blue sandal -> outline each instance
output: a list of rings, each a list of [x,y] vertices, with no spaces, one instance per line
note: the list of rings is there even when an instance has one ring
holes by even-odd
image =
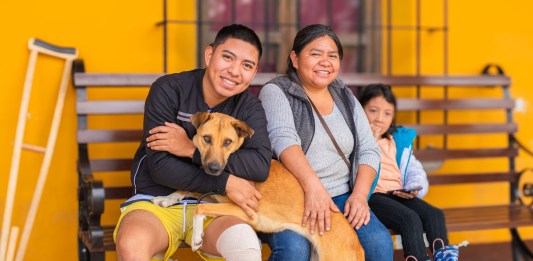
[[[463,241],[463,242],[457,245],[452,245],[444,246],[444,243],[442,239],[435,239],[433,243],[433,248],[434,260],[437,261],[458,261],[459,251],[459,247],[462,247],[468,245],[468,241]],[[445,247],[439,248],[437,251],[435,248],[435,243],[440,240],[441,245]]]

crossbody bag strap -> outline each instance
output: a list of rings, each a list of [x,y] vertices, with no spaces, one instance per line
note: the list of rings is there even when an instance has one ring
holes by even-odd
[[[316,113],[319,119],[319,120],[327,133],[334,145],[338,153],[347,165],[349,171],[351,169],[350,164],[346,157],[343,153],[341,149],[333,136],[329,128],[320,113],[315,105],[307,94],[306,93],[307,98],[311,105],[313,109]]]

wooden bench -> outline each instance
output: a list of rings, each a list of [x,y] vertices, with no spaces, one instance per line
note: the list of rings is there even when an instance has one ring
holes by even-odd
[[[513,100],[509,94],[510,79],[503,75],[457,76],[390,76],[359,74],[342,74],[341,78],[355,91],[361,86],[372,83],[384,83],[392,85],[398,97],[398,124],[417,129],[420,136],[415,154],[429,169],[433,165],[446,165],[450,162],[468,160],[474,164],[482,164],[486,159],[504,160],[502,171],[459,171],[444,173],[440,171],[427,171],[432,190],[437,186],[468,183],[479,184],[502,182],[508,186],[509,190],[493,191],[505,199],[503,204],[444,208],[449,232],[506,228],[511,231],[514,256],[533,256],[520,237],[516,229],[521,226],[533,226],[533,210],[520,202],[518,182],[522,172],[516,170],[514,161],[518,154],[513,135],[518,129],[512,118]],[[73,72],[73,80],[77,98],[76,109],[78,120],[77,142],[79,149],[78,169],[79,183],[78,195],[79,205],[79,260],[105,260],[105,251],[115,251],[112,236],[116,220],[105,220],[104,208],[118,215],[118,204],[131,196],[132,190],[129,181],[129,172],[132,158],[142,136],[142,115],[145,96],[152,82],[163,74],[152,74],[86,73],[82,61],[75,61]],[[258,74],[249,90],[257,94],[261,86],[276,74]],[[500,140],[497,145],[480,146],[476,141],[469,147],[461,142],[470,138],[478,141],[479,137]],[[477,122],[472,120],[485,112],[494,113],[494,121]],[[134,122],[132,126],[122,126],[120,116]],[[122,175],[123,183],[116,185],[116,175]],[[115,177],[110,180],[111,185],[105,183],[109,176]]]

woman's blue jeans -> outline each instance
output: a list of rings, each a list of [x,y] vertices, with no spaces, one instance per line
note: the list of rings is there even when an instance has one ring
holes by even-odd
[[[311,254],[311,246],[308,240],[304,237],[290,230],[286,230],[278,233],[268,234],[265,233],[258,235],[263,242],[268,244],[272,251],[268,261],[309,261]],[[393,260],[393,247],[390,233],[382,223],[377,218],[371,211],[370,221],[367,225],[363,225],[360,229],[355,231],[365,251],[365,260],[372,261],[382,261]],[[346,193],[332,198],[337,207],[343,212],[344,206],[350,194]]]

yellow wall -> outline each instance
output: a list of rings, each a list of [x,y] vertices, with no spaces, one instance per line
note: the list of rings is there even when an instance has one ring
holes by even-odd
[[[0,215],[4,213],[7,186],[19,109],[29,52],[27,48],[28,39],[33,36],[58,45],[76,47],[86,63],[86,70],[93,72],[162,72],[162,27],[155,26],[162,18],[162,1],[107,1],[101,0],[81,1],[54,0],[50,1],[0,1],[0,91],[0,102],[1,106],[0,121],[4,123],[0,132]],[[76,124],[73,89],[69,87],[55,152],[27,251],[25,260],[77,260],[77,211],[76,190],[77,184],[76,169],[77,149],[75,140]],[[40,55],[37,61],[30,110],[27,120],[27,130],[24,141],[45,146],[62,69],[62,60]],[[42,156],[31,152],[23,152],[13,215],[13,225],[23,227],[33,193]],[[189,69],[195,67],[195,34],[193,25],[180,26],[170,25],[169,30],[169,43],[172,47],[169,54],[169,71]],[[184,1],[169,1],[170,19],[194,19],[195,11],[194,0]]]
[[[525,0],[505,3],[493,0],[487,1],[477,0],[473,1],[448,1],[448,20],[449,24],[448,45],[448,74],[478,74],[487,63],[499,64],[512,79],[511,95],[526,102],[525,106],[513,114],[519,126],[517,137],[528,147],[533,147],[533,125],[531,125],[533,92],[530,86],[533,82],[530,71],[533,65],[533,36],[530,24],[530,10],[533,6],[533,2]],[[475,185],[433,186],[425,199],[440,207],[467,206],[475,205],[504,204],[509,200],[507,186],[500,184]],[[416,35],[414,31],[398,30],[392,34],[392,74],[416,74]],[[444,34],[440,31],[421,33],[420,70],[421,74],[444,74]],[[504,171],[508,166],[507,161],[489,159],[478,161],[447,161],[439,172]],[[410,1],[392,1],[392,25],[416,25],[416,1]],[[421,26],[442,27],[444,22],[443,7],[443,0],[437,1],[421,1]],[[467,239],[471,242],[490,242],[510,239],[509,233],[504,230],[491,231],[451,233],[450,239],[453,244]],[[449,139],[451,147],[505,146],[507,139],[488,135],[479,135],[479,137],[453,137]],[[467,115],[450,113],[450,121],[457,123],[468,121],[485,122],[493,122],[495,116],[503,119],[503,114],[481,114],[481,120]],[[533,166],[533,161],[522,152],[517,160],[517,170]],[[426,123],[435,123],[441,116],[427,113],[421,116]],[[432,90],[421,94],[426,97],[431,96],[442,97],[442,90]],[[488,95],[502,96],[498,91],[480,90]],[[533,235],[531,230],[520,229],[530,239]],[[533,177],[529,172],[525,179],[531,181]],[[399,91],[405,95],[413,95],[408,91]],[[434,142],[440,147],[440,141],[430,141],[425,144]],[[387,60],[384,58],[384,68],[387,68]],[[452,90],[449,95],[455,95]]]
[[[0,104],[1,108],[0,121],[5,124],[0,133],[0,213],[3,217],[6,190],[17,121],[28,57],[27,42],[30,37],[37,37],[55,44],[76,47],[86,62],[87,70],[93,72],[160,72],[162,68],[162,29],[154,24],[162,19],[162,1],[70,1],[62,0],[42,1],[30,0],[26,1],[0,1],[0,23],[1,27],[0,56]],[[501,64],[513,80],[512,95],[527,101],[523,112],[515,113],[520,128],[518,136],[528,146],[533,147],[533,125],[526,121],[531,118],[531,102],[533,98],[531,71],[533,60],[533,34],[529,21],[533,2],[526,0],[514,1],[506,5],[499,1],[472,0],[468,1],[449,1],[450,42],[449,73],[477,74],[481,66],[489,62]],[[76,189],[77,183],[75,162],[77,155],[75,139],[76,121],[74,111],[74,91],[69,88],[55,152],[31,238],[25,260],[75,260],[78,256],[76,251],[77,215]],[[44,145],[52,113],[52,106],[60,77],[61,61],[41,56],[38,60],[25,141]],[[37,177],[41,156],[26,151],[23,155],[12,224],[23,227]],[[192,25],[170,25],[169,72],[195,67],[195,31]],[[423,35],[423,73],[441,73],[442,55],[442,35],[438,33]],[[398,36],[400,40],[395,46],[394,73],[414,73],[412,41],[407,36]],[[194,0],[183,1],[170,1],[170,19],[194,19],[195,9]],[[465,195],[456,198],[465,202],[474,203],[498,200],[475,188],[459,188]],[[424,20],[437,25],[441,18],[439,1],[420,1],[425,5]],[[394,1],[396,10],[404,12],[407,18],[398,17],[413,22],[414,1]],[[475,241],[491,240],[492,231],[481,235],[463,234],[453,235],[452,240],[468,239]],[[429,200],[440,206],[448,206],[454,202],[442,200],[435,192],[428,196]],[[523,156],[518,159],[518,167],[533,166],[531,159]],[[495,238],[500,239],[505,236],[500,235]]]

